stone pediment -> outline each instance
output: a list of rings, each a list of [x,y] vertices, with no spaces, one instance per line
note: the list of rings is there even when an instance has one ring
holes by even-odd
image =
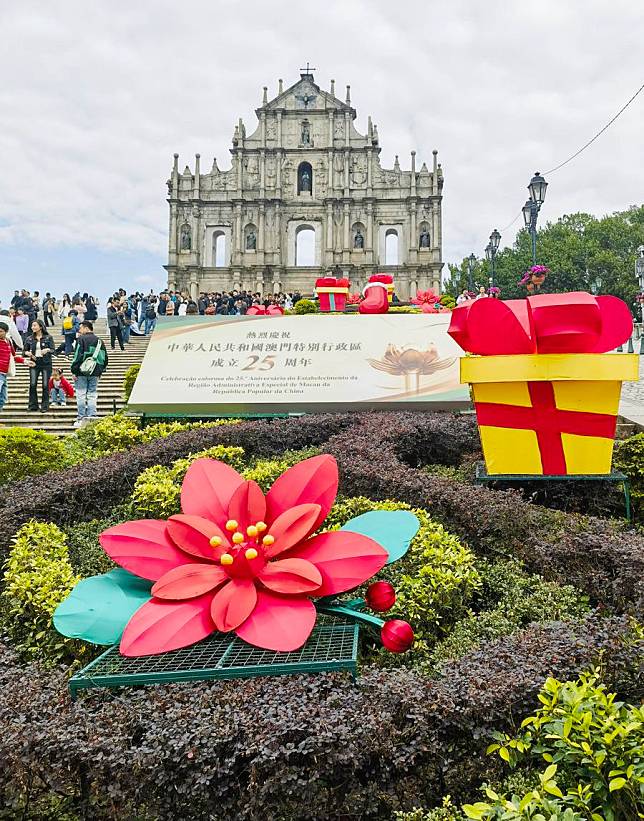
[[[350,111],[354,117],[355,112],[350,105],[343,102],[329,92],[323,91],[313,80],[313,75],[301,75],[301,79],[282,93],[257,110],[258,119],[261,112],[266,112],[278,110],[283,110],[303,112],[338,111]]]

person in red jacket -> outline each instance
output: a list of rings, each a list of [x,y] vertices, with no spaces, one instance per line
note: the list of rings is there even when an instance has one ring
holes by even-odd
[[[15,349],[12,342],[8,336],[9,327],[7,323],[0,321],[0,412],[7,402],[7,381],[12,357],[15,353]]]
[[[74,389],[68,380],[64,378],[62,368],[54,368],[48,383],[48,387],[50,394],[50,404],[62,406],[66,405],[66,398],[74,398]]]

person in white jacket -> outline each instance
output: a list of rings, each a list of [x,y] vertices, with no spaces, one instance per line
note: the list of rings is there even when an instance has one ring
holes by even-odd
[[[13,343],[15,348],[19,350],[23,350],[23,343],[22,338],[13,319],[9,315],[8,310],[0,310],[0,321],[6,323],[9,329],[7,335]]]

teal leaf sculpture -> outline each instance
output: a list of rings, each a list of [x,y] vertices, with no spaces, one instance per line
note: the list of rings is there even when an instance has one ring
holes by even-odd
[[[340,530],[361,534],[377,541],[388,553],[389,557],[386,563],[390,564],[402,558],[407,552],[412,540],[419,530],[419,522],[416,516],[409,511],[403,510],[392,511],[380,510],[373,510],[353,518],[342,526]]]
[[[53,617],[54,626],[63,635],[101,645],[110,645],[119,641],[126,625],[134,613],[151,598],[151,588],[152,582],[138,577],[121,568],[117,568],[105,574],[91,577],[79,581],[68,597],[57,608]]]

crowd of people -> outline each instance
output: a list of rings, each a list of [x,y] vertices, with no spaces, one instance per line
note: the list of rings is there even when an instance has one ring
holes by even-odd
[[[43,295],[23,289],[15,291],[8,308],[0,307],[0,412],[7,401],[7,379],[16,372],[16,363],[29,368],[29,411],[45,413],[53,406],[64,406],[69,399],[76,398],[78,415],[75,425],[80,426],[96,416],[98,380],[109,363],[105,344],[95,335],[93,324],[98,317],[100,300],[90,294],[77,292],[71,297],[67,292],[59,299],[48,292]],[[200,292],[196,300],[183,291],[166,290],[159,293],[128,293],[120,289],[107,299],[105,312],[112,351],[118,346],[122,351],[133,336],[147,336],[154,330],[158,317],[193,315],[243,315],[253,306],[291,308],[302,296],[298,293],[272,293],[265,295],[243,289],[218,292]],[[65,377],[63,368],[54,363],[57,358],[68,358],[73,384]],[[58,325],[63,341],[54,340],[53,331]]]
[[[97,396],[98,380],[108,365],[108,356],[104,345],[94,332],[93,322],[98,318],[98,300],[87,293],[77,293],[72,297],[66,293],[59,301],[48,292],[42,298],[38,291],[31,292],[24,290],[15,291],[9,309],[0,308],[0,411],[7,402],[7,379],[17,373],[17,365],[29,368],[28,410],[45,414],[52,405],[63,406],[69,398],[76,398],[77,418],[74,426],[79,427],[97,416]],[[74,384],[65,378],[63,368],[54,366],[54,358],[64,356],[70,360],[70,371],[74,378]],[[50,329],[55,327],[57,318],[61,323],[63,342],[57,346]]]

